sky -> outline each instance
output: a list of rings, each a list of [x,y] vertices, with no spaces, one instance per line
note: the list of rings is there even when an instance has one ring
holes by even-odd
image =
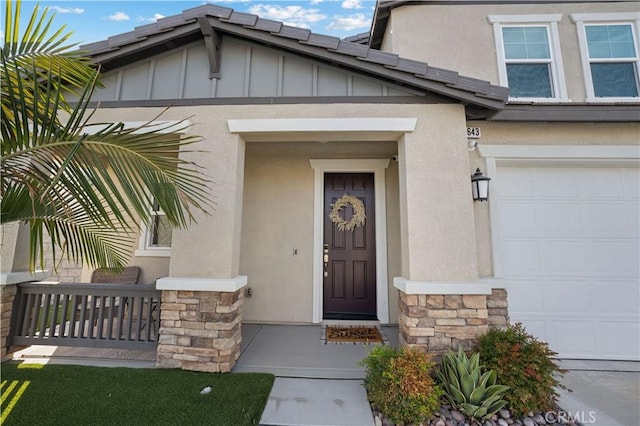
[[[185,10],[209,3],[231,8],[237,11],[255,14],[265,18],[284,22],[285,24],[309,29],[314,32],[341,37],[350,36],[369,31],[376,0],[215,0],[211,1],[171,0],[137,0],[133,1],[101,0],[70,1],[64,0],[40,0],[39,2],[31,1],[23,1],[22,18],[27,19],[37,3],[55,13],[54,26],[58,28],[65,23],[68,31],[73,31],[72,41],[81,44],[104,40],[108,37],[130,31],[136,27],[154,22],[160,18],[178,14]]]

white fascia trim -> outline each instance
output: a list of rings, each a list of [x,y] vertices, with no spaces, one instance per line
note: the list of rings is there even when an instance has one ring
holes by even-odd
[[[562,146],[552,145],[479,145],[478,150],[481,156],[485,158],[495,158],[496,160],[507,159],[581,159],[606,160],[636,160],[640,159],[640,147],[632,145],[566,145]]]
[[[192,123],[188,120],[183,121],[171,120],[164,121],[154,121],[150,122],[142,121],[123,121],[124,129],[132,129],[141,128],[138,130],[133,132],[134,134],[154,131],[160,134],[170,134],[174,133],[179,134],[186,134]],[[90,135],[95,134],[105,129],[112,124],[95,124],[86,126],[83,128],[83,132]]]
[[[485,280],[480,280],[473,282],[447,281],[420,281],[408,280],[402,277],[395,277],[393,283],[394,287],[406,294],[411,295],[488,295],[492,294],[492,287],[493,280],[487,280],[490,282],[485,282]]]
[[[43,279],[48,275],[46,270],[36,270],[33,274],[27,271],[13,272],[6,272],[0,274],[0,285],[8,285],[21,283],[28,282],[39,281]]]
[[[156,282],[156,290],[199,291],[224,292],[234,292],[246,286],[247,284],[247,276],[240,275],[233,278],[226,279],[222,278],[193,278],[171,277],[160,278]]]
[[[363,132],[410,132],[414,131],[418,118],[394,118],[372,117],[370,118],[299,118],[277,119],[233,119],[227,121],[230,133],[268,133],[291,132]]]

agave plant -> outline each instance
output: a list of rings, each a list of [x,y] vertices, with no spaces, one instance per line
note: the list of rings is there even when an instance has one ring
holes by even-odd
[[[477,353],[468,358],[460,346],[457,356],[451,350],[443,356],[440,369],[435,374],[441,383],[446,397],[454,407],[467,416],[478,419],[485,419],[490,417],[508,403],[502,397],[510,387],[496,384],[497,374],[492,370],[482,373],[479,364],[479,354]]]
[[[197,136],[175,137],[175,128],[185,129],[189,123],[158,125],[149,122],[135,128],[126,129],[123,123],[91,123],[92,110],[88,107],[95,88],[99,86],[99,70],[68,41],[70,34],[63,28],[52,30],[52,16],[36,7],[24,31],[19,29],[21,1],[7,0],[6,4],[4,42],[0,49],[1,123],[0,176],[1,223],[26,222],[30,229],[30,269],[35,271],[37,260],[43,268],[43,238],[47,233],[53,244],[69,258],[96,267],[123,267],[127,263],[131,246],[135,243],[141,223],[149,224],[152,216],[150,207],[155,200],[173,227],[186,227],[192,218],[192,211],[211,208],[208,180],[199,167],[178,155],[186,145],[201,140]]]

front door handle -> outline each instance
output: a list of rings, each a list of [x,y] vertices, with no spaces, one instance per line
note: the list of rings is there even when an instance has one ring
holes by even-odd
[[[328,244],[324,244],[323,253],[323,259],[324,273],[324,277],[328,277],[328,273],[329,253],[329,246]]]

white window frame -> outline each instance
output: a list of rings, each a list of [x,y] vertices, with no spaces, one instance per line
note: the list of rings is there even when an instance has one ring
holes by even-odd
[[[522,102],[553,103],[568,102],[569,100],[567,93],[559,36],[558,23],[562,18],[562,14],[546,14],[544,15],[489,15],[488,20],[493,26],[498,68],[499,81],[502,86],[508,87],[507,65],[502,32],[502,28],[507,27],[538,27],[542,26],[547,28],[547,32],[549,41],[551,81],[553,97],[548,98],[528,97],[530,98],[518,97],[509,97],[509,101],[513,103]],[[527,61],[527,63],[533,63],[536,61]]]
[[[152,236],[151,233],[151,228],[143,224],[141,227],[141,234],[139,240],[138,248],[133,255],[140,257],[170,257],[171,251],[171,247],[155,247],[150,244]],[[160,208],[157,212],[152,210],[152,215],[165,216],[165,214]]]
[[[603,25],[631,25],[636,53],[635,61],[632,59],[627,61],[623,60],[625,58],[616,59],[616,62],[635,62],[636,69],[636,73],[640,75],[640,44],[639,40],[640,28],[640,12],[622,12],[620,13],[601,13],[571,14],[570,18],[576,24],[581,60],[585,82],[586,98],[586,102],[595,102],[600,103],[611,102],[632,101],[636,102],[640,97],[596,97],[595,95],[591,70],[591,62],[589,57],[588,46],[586,36],[586,26]],[[640,96],[640,82],[637,81],[637,89]],[[640,79],[638,75],[636,79]]]

